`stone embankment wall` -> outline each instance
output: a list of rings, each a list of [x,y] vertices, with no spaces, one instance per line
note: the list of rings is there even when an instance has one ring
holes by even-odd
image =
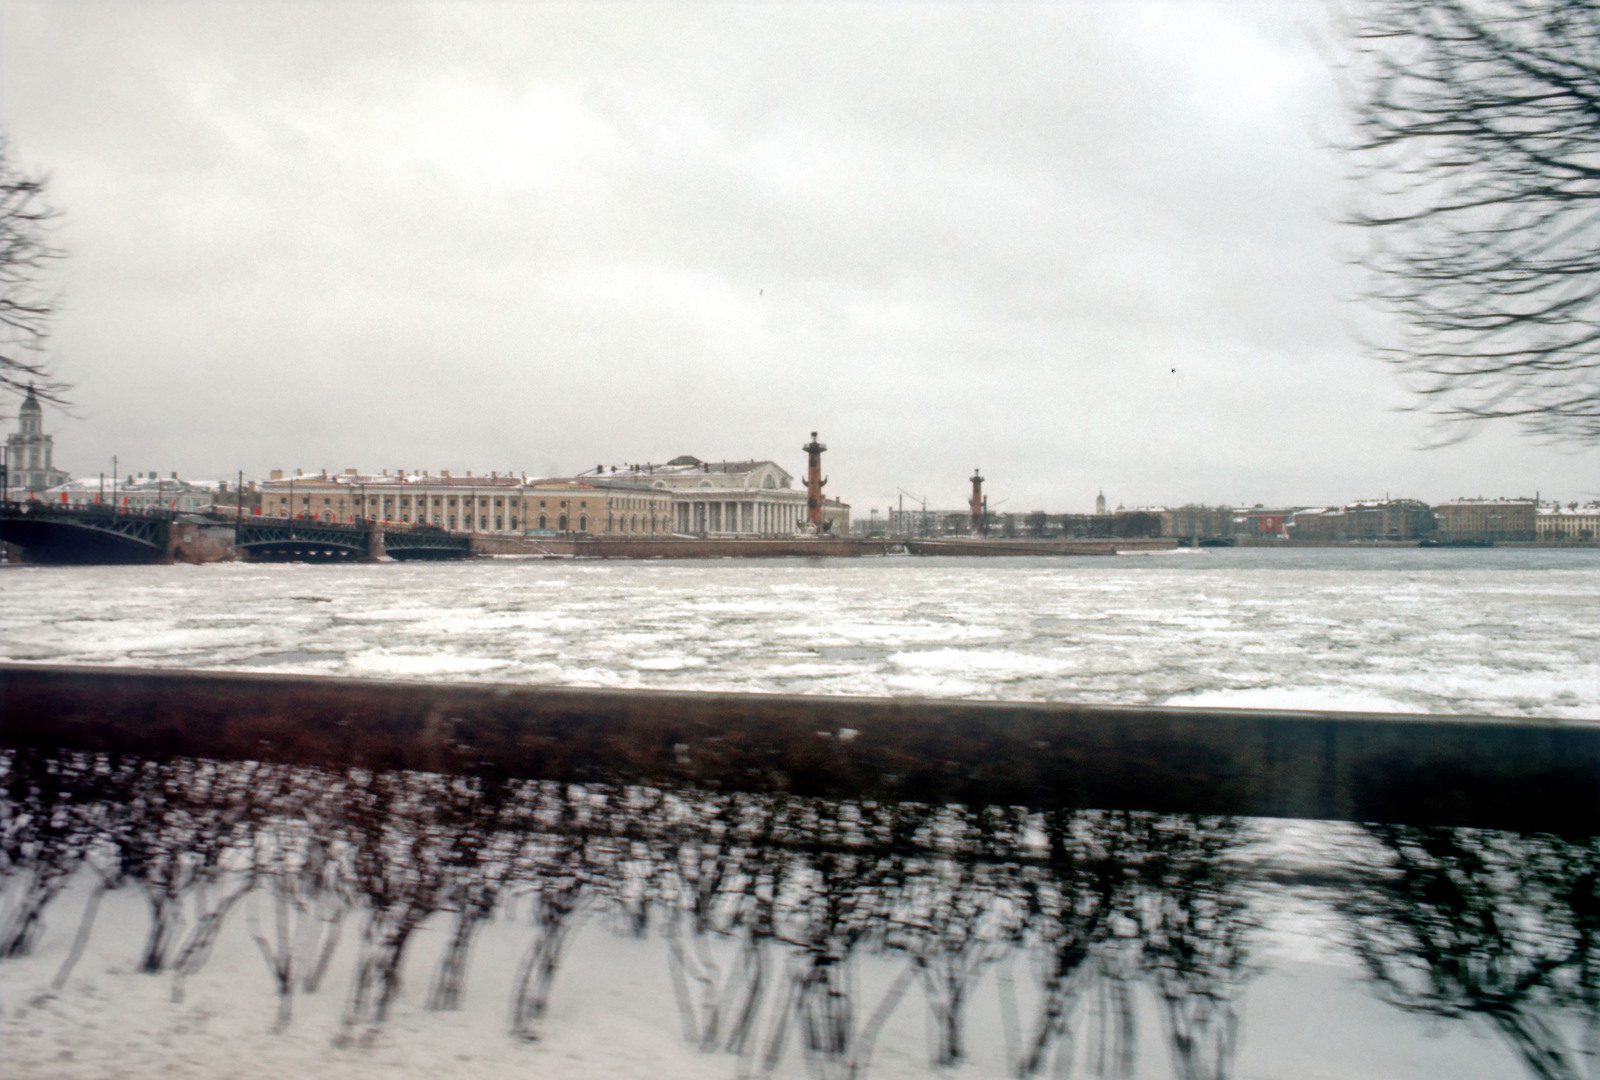
[[[698,538],[651,539],[506,537],[485,535],[472,537],[473,555],[513,555],[559,557],[638,558],[813,557],[848,557],[897,553],[968,556],[1113,554],[1119,551],[1164,550],[1177,546],[1172,538],[1046,540],[955,537],[926,540],[875,538],[704,539]]]
[[[1123,551],[1169,550],[1178,546],[1175,538],[1088,538],[1054,539],[956,537],[901,540],[910,553],[924,555],[999,556],[1020,555],[1108,555]]]
[[[473,555],[576,556],[606,558],[709,558],[734,557],[829,556],[855,557],[865,554],[883,554],[888,546],[884,541],[840,538],[816,539],[809,538],[729,540],[689,538],[673,539],[555,538],[513,537],[483,535],[472,537],[471,547]]]

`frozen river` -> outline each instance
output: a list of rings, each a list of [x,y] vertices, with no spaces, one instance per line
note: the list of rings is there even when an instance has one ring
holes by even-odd
[[[1197,704],[1600,717],[1600,551],[1596,550],[1237,549],[1103,558],[964,559],[900,558],[680,561],[486,561],[432,564],[11,568],[0,569],[0,658],[12,660],[598,686],[1138,703]]]
[[[960,810],[531,784],[504,790],[424,774],[32,758],[18,754],[0,772],[0,933],[31,902],[43,911],[25,954],[0,960],[0,1075],[73,1079],[104,1076],[575,1077],[1187,1077],[1580,1077],[1600,1060],[1600,844],[1589,838],[1089,812],[993,818]],[[1104,558],[564,561],[0,569],[0,660],[674,689],[1397,710],[1600,718],[1600,550],[1237,550]],[[387,971],[394,997],[373,1008],[371,971]],[[211,913],[218,935],[186,962]],[[320,956],[327,974],[316,989],[304,980]],[[461,1002],[439,1004],[452,977]]]

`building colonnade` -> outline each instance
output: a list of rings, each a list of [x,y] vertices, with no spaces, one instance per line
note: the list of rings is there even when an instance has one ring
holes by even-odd
[[[709,499],[696,492],[677,492],[674,501],[674,530],[680,533],[760,536],[789,535],[797,532],[803,522],[805,509],[803,499],[777,500],[768,498],[748,499]]]
[[[416,475],[298,475],[290,479],[278,473],[263,484],[262,513],[268,516],[306,518],[338,524],[366,520],[398,525],[430,525],[455,532],[515,535],[569,533],[592,535],[662,535],[670,531],[671,495],[667,492],[630,485],[557,479],[530,481],[513,476],[463,477]]]

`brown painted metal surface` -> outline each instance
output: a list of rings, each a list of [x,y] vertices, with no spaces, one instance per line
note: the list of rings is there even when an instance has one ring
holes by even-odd
[[[924,700],[386,682],[295,676],[36,666],[0,664],[0,745],[15,746],[497,774],[577,781],[631,782],[870,799],[1079,807],[1478,826],[1591,834],[1600,826],[1600,722]]]

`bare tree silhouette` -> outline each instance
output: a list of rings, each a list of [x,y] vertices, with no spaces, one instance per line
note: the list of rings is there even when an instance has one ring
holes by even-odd
[[[1401,331],[1396,343],[1375,352],[1414,378],[1421,406],[1448,423],[1512,419],[1534,435],[1591,444],[1600,441],[1600,145],[1600,8],[1588,0],[1372,0],[1353,6],[1348,79],[1356,135],[1349,149],[1358,202],[1348,218],[1368,234],[1365,264],[1372,274],[1371,300],[1395,316]]]
[[[938,828],[949,851],[934,858],[921,860],[898,882],[892,898],[891,943],[909,956],[930,1011],[933,1040],[932,1063],[942,1067],[958,1064],[966,1055],[964,1028],[966,1010],[982,972],[1015,949],[1026,910],[1021,902],[1018,859],[1028,816],[1020,810],[980,806],[960,806],[941,814]]]
[[[30,387],[39,398],[61,404],[67,385],[51,378],[49,364],[42,358],[57,307],[56,296],[46,288],[44,280],[51,264],[65,255],[51,240],[50,231],[59,214],[46,202],[47,177],[25,173],[14,164],[9,139],[0,134],[0,390],[20,391]]]
[[[1600,1027],[1600,966],[1600,896],[1595,892],[1600,855],[1593,840],[1460,829],[1370,828],[1387,853],[1364,889],[1348,894],[1343,905],[1352,946],[1381,997],[1406,1011],[1445,1017],[1485,1016],[1520,1058],[1531,1075],[1545,1080],[1574,1080],[1592,1073]],[[1580,1030],[1575,1040],[1563,1029],[1574,1025]]]

